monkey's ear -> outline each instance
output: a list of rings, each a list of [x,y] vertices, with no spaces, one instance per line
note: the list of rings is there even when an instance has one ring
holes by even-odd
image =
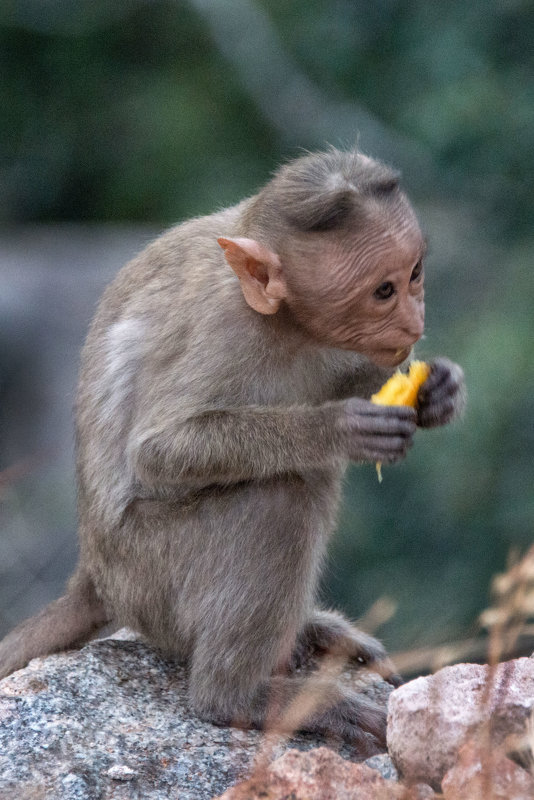
[[[225,257],[239,279],[244,297],[249,306],[261,314],[273,314],[277,312],[281,302],[287,296],[287,288],[279,257],[273,252],[255,240],[243,237],[233,238],[222,237],[217,239],[218,243],[224,251]]]

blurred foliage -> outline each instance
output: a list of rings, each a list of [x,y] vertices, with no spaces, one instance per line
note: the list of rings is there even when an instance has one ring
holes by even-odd
[[[357,616],[381,593],[396,598],[400,610],[383,632],[389,645],[399,647],[430,640],[441,641],[468,631],[485,603],[490,575],[502,569],[510,547],[524,547],[532,540],[534,509],[534,411],[532,369],[534,359],[533,196],[534,65],[533,61],[534,5],[526,0],[487,0],[483,4],[416,0],[190,0],[5,0],[0,9],[0,221],[14,223],[71,219],[169,222],[233,202],[256,189],[279,161],[324,141],[350,145],[362,131],[362,149],[401,165],[429,237],[428,282],[428,337],[417,352],[424,357],[442,351],[465,366],[471,400],[465,421],[450,429],[420,434],[406,464],[384,471],[384,484],[378,485],[373,467],[351,468],[345,505],[325,582],[324,595]]]
[[[6,0],[0,10],[0,156],[1,217],[13,221],[68,218],[168,220],[236,199],[262,182],[268,169],[287,154],[287,140],[265,120],[243,86],[242,74],[221,55],[198,8],[222,7],[235,28],[241,24],[239,3],[129,0]],[[530,132],[534,129],[534,104],[532,100],[534,7],[531,2],[488,0],[483,5],[447,2],[380,0],[371,4],[358,0],[267,0],[253,4],[268,13],[282,47],[293,63],[326,96],[361,104],[390,128],[425,145],[441,175],[439,191],[458,192],[494,213],[500,226],[515,233],[529,229],[533,162]],[[270,54],[251,49],[250,57],[268,63]],[[245,28],[237,33],[254,41],[256,31]],[[309,146],[305,140],[291,145]]]

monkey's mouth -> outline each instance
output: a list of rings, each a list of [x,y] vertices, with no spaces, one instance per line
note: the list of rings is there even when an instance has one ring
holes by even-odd
[[[390,348],[372,352],[367,355],[376,365],[383,367],[395,367],[400,365],[411,354],[412,346],[394,349]]]

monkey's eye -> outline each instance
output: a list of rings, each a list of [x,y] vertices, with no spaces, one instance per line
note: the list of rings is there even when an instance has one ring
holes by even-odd
[[[392,297],[395,292],[395,288],[393,283],[389,281],[385,281],[379,286],[374,293],[374,297],[379,300],[386,300]]]
[[[423,263],[421,259],[416,265],[413,270],[410,279],[411,283],[412,282],[416,281],[421,275],[423,271]]]

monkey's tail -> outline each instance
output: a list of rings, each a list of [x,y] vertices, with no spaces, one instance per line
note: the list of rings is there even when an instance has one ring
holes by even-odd
[[[103,604],[97,596],[92,580],[85,572],[77,571],[71,579],[65,595],[47,606],[37,615],[21,623],[0,642],[0,679],[25,666],[31,659],[63,650],[72,647],[78,647],[85,643],[95,632],[109,621]]]

